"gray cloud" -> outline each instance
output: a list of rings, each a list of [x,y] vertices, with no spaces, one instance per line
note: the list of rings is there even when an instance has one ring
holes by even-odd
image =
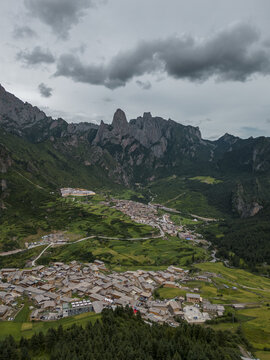
[[[55,76],[62,76],[70,78],[76,82],[87,83],[97,85],[103,85],[111,89],[123,86],[134,77],[146,74],[164,73],[171,77],[178,79],[185,79],[202,82],[212,77],[219,81],[239,81],[243,82],[255,74],[265,75],[270,73],[270,50],[260,40],[260,33],[255,27],[246,23],[239,23],[222,30],[205,39],[200,39],[190,36],[184,35],[180,37],[176,36],[162,39],[140,42],[135,48],[128,51],[117,53],[107,64],[97,65],[86,65],[82,63],[78,56],[71,54],[65,54],[60,57],[57,63],[57,71]]]
[[[89,65],[91,66],[83,65],[78,56],[70,54],[65,54],[60,56],[57,63],[57,70],[54,76],[63,76],[71,78],[76,82],[87,83],[97,85],[105,85],[106,79],[105,69],[103,66],[95,65]]]
[[[40,93],[42,97],[48,98],[52,96],[52,91],[54,90],[43,83],[40,83],[38,87]]]
[[[69,34],[70,29],[75,25],[79,23],[80,19],[86,14],[86,10],[92,7],[95,7],[101,3],[106,2],[103,0],[24,0],[25,5],[27,9],[31,15],[38,18],[42,22],[51,27],[53,31],[58,37],[63,39],[67,39]]]
[[[138,80],[137,79],[136,84],[144,90],[148,90],[152,87],[151,82],[147,81],[142,81]]]
[[[37,36],[36,32],[28,26],[26,25],[24,26],[17,26],[14,28],[13,35],[14,38],[17,39],[32,38]]]
[[[21,51],[17,53],[17,59],[25,63],[26,65],[31,66],[41,64],[43,63],[50,64],[55,62],[55,58],[49,49],[42,49],[42,48],[38,46],[37,46],[30,51],[28,50]]]

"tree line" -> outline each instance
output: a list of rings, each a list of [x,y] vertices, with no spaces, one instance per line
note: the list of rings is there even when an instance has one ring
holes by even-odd
[[[56,329],[50,328],[45,335],[41,332],[34,335],[29,339],[23,337],[17,343],[11,335],[0,342],[0,360],[26,360],[38,358],[44,358],[52,360],[152,360],[240,360],[239,344],[246,346],[246,341],[240,331],[234,334],[228,331],[215,331],[210,328],[197,325],[190,325],[183,321],[179,322],[179,327],[174,328],[167,325],[149,324],[143,321],[139,312],[134,316],[132,308],[118,308],[114,311],[107,309],[103,310],[101,320],[97,320],[93,325],[90,321],[85,327],[75,325],[65,330],[61,325]]]

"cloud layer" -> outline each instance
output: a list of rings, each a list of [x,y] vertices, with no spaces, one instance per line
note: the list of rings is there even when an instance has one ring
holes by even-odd
[[[71,28],[79,23],[80,19],[85,15],[87,9],[92,7],[96,7],[99,3],[103,3],[105,0],[24,0],[25,5],[31,16],[38,18],[42,22],[51,27],[53,31],[58,37],[63,39],[67,39]]]
[[[123,86],[134,77],[146,74],[165,73],[169,76],[178,79],[187,79],[191,81],[205,81],[213,76],[219,81],[245,81],[254,74],[261,74],[265,75],[270,73],[270,49],[260,39],[260,33],[255,27],[246,23],[238,23],[224,29],[205,39],[199,39],[190,35],[176,36],[155,40],[141,42],[134,48],[128,51],[122,51],[115,56],[106,64],[97,65],[93,64],[84,64],[76,54],[64,54],[58,58],[56,76],[63,76],[71,79],[76,82],[87,83],[97,85],[103,85],[111,89]]]
[[[24,26],[15,26],[13,33],[13,37],[16,39],[32,38],[37,36],[36,32],[28,26],[26,25]]]
[[[44,49],[38,46],[35,46],[31,51],[27,50],[21,51],[17,53],[17,59],[21,61],[27,65],[28,66],[32,66],[40,64],[51,64],[55,62],[55,58],[49,49]]]
[[[40,93],[42,97],[48,98],[52,96],[52,91],[54,90],[43,83],[40,83],[38,87]]]

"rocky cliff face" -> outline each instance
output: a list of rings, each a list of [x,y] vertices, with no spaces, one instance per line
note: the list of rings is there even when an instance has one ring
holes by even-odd
[[[116,170],[120,177],[118,181],[123,182],[127,185],[135,181],[141,182],[142,180],[146,181],[153,178],[156,169],[158,172],[167,171],[173,172],[174,168],[181,166],[183,160],[193,161],[202,160],[202,154],[205,155],[205,151],[209,153],[208,143],[202,140],[199,129],[189,126],[184,126],[172,120],[165,120],[159,117],[152,117],[151,113],[144,113],[142,117],[128,121],[123,111],[118,109],[114,115],[113,120],[111,125],[102,122],[91,145],[98,148],[103,158],[110,156],[117,163]],[[96,160],[92,158],[92,162]],[[198,151],[203,148],[203,151]]]
[[[20,136],[24,136],[34,141],[42,141],[48,134],[48,129],[50,125],[53,121],[51,118],[46,116],[44,112],[40,111],[37,107],[33,107],[32,105],[23,102],[10,93],[6,92],[4,88],[0,84],[0,126],[4,128],[8,131],[15,134]]]
[[[247,191],[241,183],[238,183],[236,189],[233,193],[232,200],[232,208],[234,212],[242,218],[251,217],[255,215],[261,210],[263,209],[263,206],[259,204],[258,200],[259,196],[258,195],[258,191],[256,188],[252,191]]]
[[[88,130],[97,129],[97,125],[89,123],[69,124],[64,120],[60,118],[55,120],[50,117],[46,116],[46,114],[38,108],[28,103],[25,103],[7,91],[0,85],[0,126],[9,132],[25,138],[34,143],[41,142],[49,138],[53,140],[56,138],[75,135],[87,134]]]

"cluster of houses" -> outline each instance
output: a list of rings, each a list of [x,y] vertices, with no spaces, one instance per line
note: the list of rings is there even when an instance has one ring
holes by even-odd
[[[172,236],[177,236],[183,233],[183,229],[182,226],[175,225],[171,220],[168,214],[161,216],[158,213],[157,206],[149,205],[129,200],[122,200],[114,199],[115,205],[114,207],[130,217],[134,221],[142,224],[146,224],[159,229],[162,235],[166,233]]]
[[[76,188],[62,188],[60,189],[62,197],[73,196],[91,196],[96,195],[96,193],[92,191],[84,189]]]
[[[177,297],[171,300],[157,300],[154,296],[155,290],[160,287],[189,289],[184,287],[186,281],[191,279],[188,271],[174,266],[169,266],[166,270],[154,271],[147,271],[139,270],[120,273],[108,271],[103,261],[95,260],[94,263],[83,264],[75,261],[68,264],[58,262],[48,266],[37,266],[30,269],[0,269],[0,318],[5,319],[12,319],[20,309],[19,305],[27,296],[31,305],[31,320],[54,320],[64,317],[92,311],[99,313],[105,308],[113,308],[127,305],[133,308],[135,312],[139,311],[146,321],[157,322],[166,322],[173,326],[177,324],[174,320],[177,315],[191,322],[201,321],[196,316],[190,317],[190,308],[200,307],[204,313],[208,312],[212,316],[220,315],[224,308],[205,303],[195,288],[183,297]],[[206,319],[202,318],[202,323]]]
[[[29,243],[27,241],[25,244],[26,248],[30,249],[38,246],[50,244],[48,243],[54,243],[58,245],[63,245],[67,243],[67,239],[64,234],[65,233],[59,232],[55,232],[57,233],[53,233],[42,236],[41,241],[37,241]]]

